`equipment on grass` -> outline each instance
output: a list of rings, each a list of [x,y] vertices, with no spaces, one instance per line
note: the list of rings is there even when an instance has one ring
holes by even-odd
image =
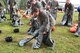
[[[13,40],[13,38],[11,37],[6,37],[5,40],[7,42],[12,42]]]
[[[17,27],[15,30],[14,28],[14,33],[19,33],[19,29]]]

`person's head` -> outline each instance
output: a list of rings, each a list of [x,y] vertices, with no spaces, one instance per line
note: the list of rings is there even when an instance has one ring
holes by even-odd
[[[36,0],[33,0],[31,1],[33,5],[34,4],[38,1]]]
[[[51,10],[49,9],[51,8],[49,4],[47,7],[47,10]]]
[[[38,16],[40,11],[39,8],[35,7],[32,11],[32,13],[34,16]]]
[[[71,3],[70,0],[66,0],[66,3],[69,4]]]

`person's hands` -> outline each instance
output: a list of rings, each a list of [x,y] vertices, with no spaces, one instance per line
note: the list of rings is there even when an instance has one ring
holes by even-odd
[[[43,34],[46,35],[48,33],[44,31]]]

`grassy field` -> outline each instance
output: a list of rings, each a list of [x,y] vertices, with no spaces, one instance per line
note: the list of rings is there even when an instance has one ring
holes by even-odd
[[[9,20],[3,23],[0,23],[0,29],[2,30],[2,34],[0,34],[0,53],[80,53],[80,37],[76,37],[75,38],[74,33],[70,33],[69,31],[69,27],[63,26],[59,26],[59,24],[61,21],[63,14],[64,13],[58,13],[57,24],[55,27],[56,27],[55,31],[53,32],[52,33],[52,39],[54,39],[56,43],[54,50],[49,50],[46,46],[42,45],[40,49],[37,49],[35,50],[31,48],[32,44],[34,41],[35,40],[33,40],[27,44],[23,47],[19,47],[18,44],[18,42],[22,39],[29,37],[31,36],[29,35],[27,35],[26,32],[28,30],[29,26],[27,24],[29,21],[29,19],[22,19],[22,22],[25,24],[23,26],[17,27],[12,27],[10,24],[11,20],[10,22]],[[8,36],[12,36],[13,38],[13,42],[9,43],[5,42],[4,38]],[[76,23],[78,18],[78,13],[74,13],[74,20],[73,18],[74,21],[72,22]],[[20,29],[20,33],[16,33],[18,34],[13,33],[13,29],[16,29],[14,28],[19,28]],[[8,19],[9,17],[8,13],[7,15],[6,15]]]

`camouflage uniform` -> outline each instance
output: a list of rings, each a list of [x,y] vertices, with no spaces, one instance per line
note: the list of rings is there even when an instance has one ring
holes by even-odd
[[[65,4],[65,6],[64,13],[65,11],[61,24],[64,25],[72,26],[73,13],[73,5],[70,3],[69,5]]]
[[[27,1],[26,7],[27,5],[26,9],[25,14],[28,15],[30,14],[32,10],[31,9],[31,1],[29,1],[31,0]]]
[[[51,8],[50,11],[55,20],[56,20],[57,16],[57,15],[58,3],[59,2],[53,0],[51,1],[50,1],[48,5],[50,5]]]
[[[5,13],[3,9],[4,9],[2,4],[0,2],[0,22],[6,21],[5,20],[6,18]]]
[[[32,25],[29,29],[27,33],[30,34],[32,34],[35,30],[39,28],[38,25],[39,24],[37,19],[36,18],[38,17],[33,16],[30,22],[32,23]],[[32,4],[31,9],[33,14],[33,11],[35,7],[36,7],[40,9],[41,11],[43,8],[43,7],[39,1],[38,1],[34,4]],[[34,20],[35,19],[37,20]]]
[[[50,34],[51,36],[51,31],[49,18],[48,14],[44,11],[41,11],[38,17],[39,25],[39,29],[34,32],[33,36],[35,36],[37,34],[38,35],[35,42],[32,47],[33,48],[40,48],[41,44],[43,43],[47,45],[48,46],[53,47],[53,43],[55,43],[51,40],[50,36],[51,38]],[[45,35],[43,33],[44,31],[48,33]]]
[[[38,17],[37,16],[38,20],[39,24],[38,22],[39,25],[37,26],[40,27],[36,29],[32,35],[36,38],[35,42],[33,43],[32,48],[40,48],[41,44],[43,43],[48,46],[51,48],[49,49],[53,49],[54,47],[54,42],[51,38],[51,29],[50,25],[51,27],[50,22],[49,15],[44,11],[40,11],[40,13]],[[24,45],[27,41],[27,39],[24,39],[20,41],[19,44],[20,46],[24,46]],[[48,33],[44,34],[43,33],[44,31]]]
[[[16,27],[22,25],[21,21],[20,20],[20,16],[16,13],[15,12],[12,16],[12,26]]]
[[[15,0],[9,0],[10,10],[10,19],[12,19],[12,15],[13,16],[12,14],[14,13],[14,8],[12,7],[16,4]]]
[[[33,34],[35,30],[37,30],[39,28],[39,24],[37,18],[38,17],[33,16],[31,20],[30,21],[30,22],[32,25],[27,32],[29,35]]]

